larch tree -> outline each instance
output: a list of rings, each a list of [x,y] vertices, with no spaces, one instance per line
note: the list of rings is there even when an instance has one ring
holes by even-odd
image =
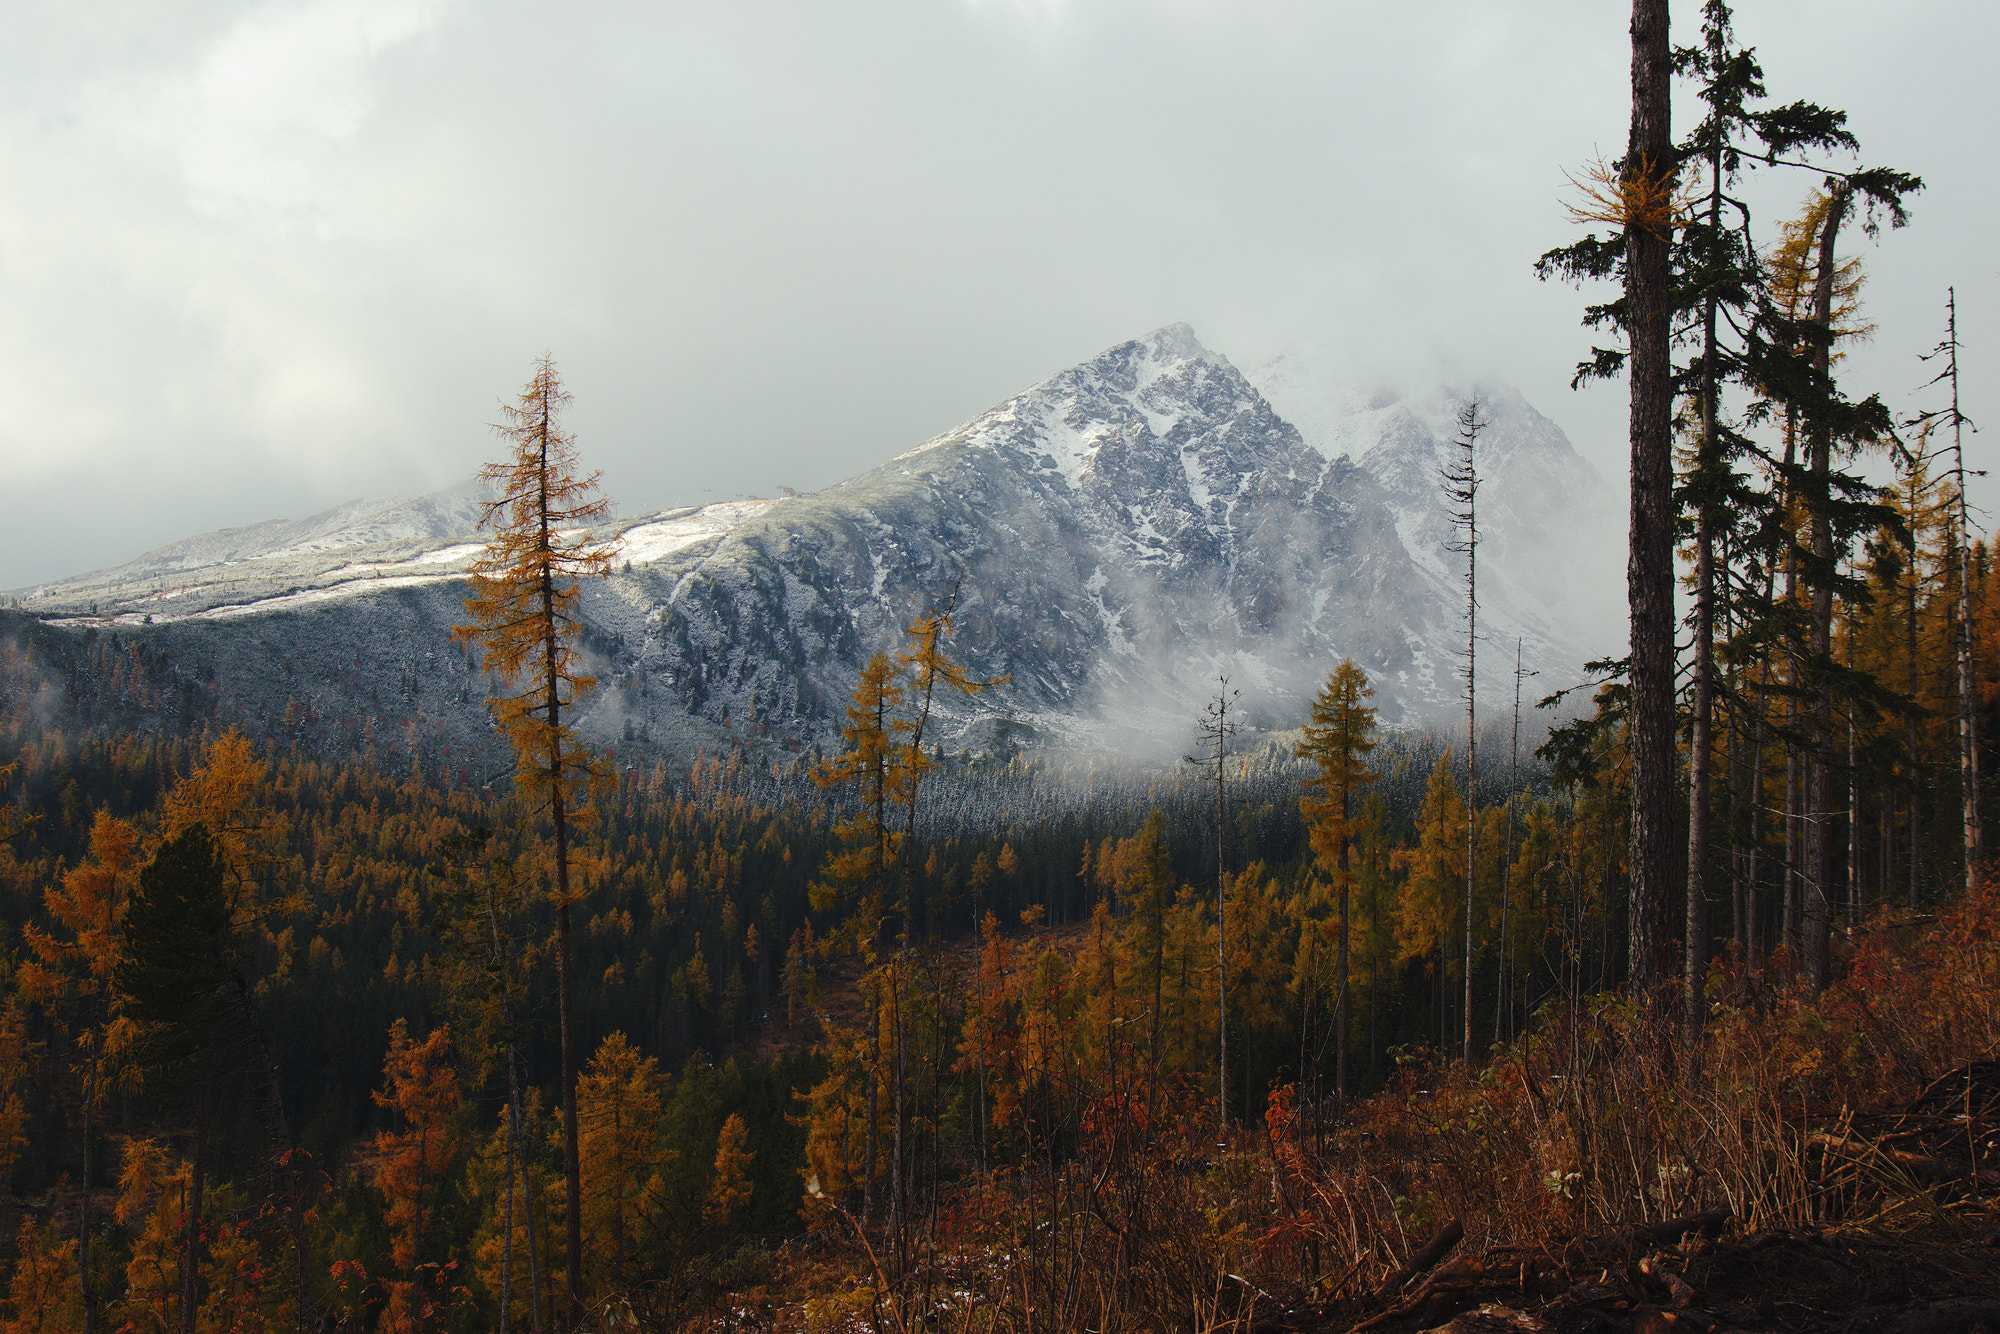
[[[442,1197],[446,1174],[461,1147],[453,1123],[462,1099],[451,1055],[449,1027],[441,1025],[421,1042],[411,1040],[406,1020],[398,1018],[391,1024],[382,1091],[370,1095],[377,1106],[392,1114],[396,1127],[378,1132],[375,1142],[375,1183],[384,1200],[383,1222],[391,1232],[391,1261],[400,1274],[386,1283],[388,1296],[381,1319],[384,1330],[415,1334],[424,1297],[425,1238]]]
[[[945,653],[962,582],[956,579],[942,602],[912,622],[906,631],[908,645],[898,656],[897,664],[915,711],[907,723],[897,760],[904,824],[898,858],[899,919],[896,963],[891,980],[895,1051],[894,1143],[891,1178],[891,1213],[898,1227],[903,1224],[906,1208],[904,1177],[907,1073],[901,994],[907,968],[906,957],[912,933],[915,832],[923,777],[933,763],[922,748],[939,686],[968,697],[1002,681],[978,681]]]
[[[740,1116],[733,1112],[728,1115],[719,1131],[711,1181],[705,1196],[702,1213],[704,1223],[711,1228],[725,1229],[733,1225],[748,1206],[754,1190],[754,1183],[750,1175],[756,1153],[747,1147],[748,1129]]]
[[[565,1199],[567,1325],[583,1319],[583,1252],[576,1099],[577,1059],[572,1000],[571,909],[580,897],[572,882],[571,836],[592,814],[586,798],[605,779],[602,768],[565,719],[596,681],[584,673],[576,646],[581,627],[579,580],[608,574],[614,548],[595,540],[587,526],[608,516],[610,503],[598,493],[599,473],[580,474],[574,437],[562,428],[559,415],[570,400],[550,359],[544,356],[515,404],[502,404],[503,421],[493,427],[511,449],[510,459],[486,466],[480,477],[491,490],[481,521],[493,537],[471,569],[466,624],[454,628],[456,638],[479,649],[483,668],[519,690],[491,698],[488,706],[517,755],[516,784],[530,805],[547,811],[552,827]]]
[[[521,1138],[524,1105],[520,1052],[520,1001],[543,948],[524,937],[525,888],[514,860],[493,855],[491,831],[484,825],[445,837],[430,872],[439,881],[428,926],[442,948],[433,961],[448,1012],[453,1015],[459,1052],[468,1054],[482,1083],[498,1056],[506,1076],[501,1238],[514,1237],[516,1168],[524,1191],[530,1195]],[[500,1248],[498,1332],[506,1334],[513,1305],[512,1241]],[[531,1258],[535,1255],[532,1199],[524,1212]],[[539,1287],[533,1312],[539,1329]]]
[[[15,973],[19,994],[50,1008],[76,1009],[70,1017],[81,1057],[79,1109],[82,1179],[87,1183],[94,1179],[94,1111],[105,1095],[103,1075],[114,1018],[110,1008],[112,976],[122,958],[120,929],[139,855],[138,833],[130,824],[101,807],[95,813],[89,839],[90,860],[70,870],[44,894],[50,929],[28,922],[22,927],[29,954]],[[91,1190],[83,1189],[78,1199],[77,1256],[82,1331],[92,1334],[97,1325],[98,1301],[92,1282]]]
[[[661,1111],[666,1090],[656,1059],[633,1047],[622,1032],[612,1032],[598,1048],[580,1082],[581,1155],[588,1194],[585,1211],[586,1237],[606,1272],[603,1288],[630,1283],[641,1267],[641,1257],[653,1242],[664,1188],[658,1174],[667,1161],[658,1143]]]
[[[1301,814],[1308,825],[1312,850],[1320,868],[1335,880],[1337,899],[1337,941],[1335,1022],[1335,1097],[1344,1100],[1347,1086],[1347,1033],[1349,1025],[1349,953],[1352,871],[1349,852],[1361,822],[1354,815],[1360,790],[1378,776],[1366,767],[1366,757],[1374,748],[1375,709],[1364,703],[1374,695],[1365,673],[1349,657],[1331,674],[1314,698],[1310,718],[1295,749],[1296,756],[1313,762],[1318,771],[1300,800]]]
[[[856,899],[847,927],[869,973],[862,982],[869,1006],[868,1060],[863,1075],[866,1082],[866,1159],[863,1178],[863,1221],[873,1222],[882,1070],[880,1046],[881,985],[875,972],[887,910],[888,875],[903,841],[891,818],[909,784],[908,751],[902,744],[911,724],[896,713],[905,696],[905,685],[895,663],[879,652],[863,667],[842,733],[849,750],[813,768],[812,779],[821,789],[852,786],[858,795],[855,812],[835,829],[844,846],[829,857],[825,879],[812,883],[809,896],[815,911],[829,912],[847,895]]]

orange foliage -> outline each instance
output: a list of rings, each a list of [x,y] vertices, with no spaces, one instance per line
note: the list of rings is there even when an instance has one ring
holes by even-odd
[[[382,1329],[394,1331],[416,1330],[417,1309],[424,1298],[416,1271],[423,1253],[423,1236],[439,1184],[459,1151],[458,1137],[452,1123],[461,1102],[456,1073],[450,1062],[449,1027],[440,1025],[421,1044],[410,1041],[406,1020],[399,1018],[392,1024],[384,1077],[385,1092],[372,1094],[375,1104],[392,1112],[402,1129],[378,1132],[374,1146],[379,1157],[374,1182],[385,1198],[384,1220],[391,1232],[391,1260],[410,1277],[388,1281]]]
[[[579,475],[574,439],[556,420],[570,401],[549,358],[542,358],[517,404],[503,405],[504,422],[494,428],[514,449],[510,461],[486,466],[480,477],[498,498],[488,502],[481,524],[494,532],[490,544],[471,567],[466,611],[472,623],[455,627],[453,636],[480,649],[482,666],[510,683],[526,678],[524,690],[488,700],[496,721],[521,758],[516,781],[524,797],[539,802],[555,801],[581,823],[590,812],[579,800],[609,778],[574,739],[560,715],[596,684],[581,671],[574,643],[580,631],[578,578],[608,574],[613,549],[595,540],[586,526],[609,516],[609,501],[595,494],[600,474]]]
[[[703,1221],[711,1227],[728,1227],[747,1205],[754,1189],[748,1172],[755,1156],[746,1146],[748,1129],[738,1114],[730,1113],[719,1132],[712,1180],[703,1209]]]
[[[616,1031],[605,1039],[580,1077],[577,1092],[580,1172],[583,1186],[583,1230],[587,1249],[596,1259],[593,1268],[623,1278],[635,1267],[640,1242],[647,1238],[662,1202],[663,1187],[658,1172],[665,1160],[658,1146],[658,1130],[665,1086],[655,1058],[644,1055]]]

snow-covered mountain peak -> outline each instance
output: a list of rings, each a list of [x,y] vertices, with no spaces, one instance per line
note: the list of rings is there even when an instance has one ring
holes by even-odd
[[[1267,437],[1274,433],[1298,440],[1229,361],[1202,345],[1189,325],[1176,323],[1110,348],[1010,398],[956,430],[940,435],[893,461],[890,466],[940,468],[963,449],[997,452],[1025,477],[1086,497],[1123,489],[1134,480],[1134,470],[1152,474],[1147,493],[1169,493],[1183,517],[1172,528],[1189,521],[1210,525],[1215,495],[1233,493],[1239,476],[1268,462]],[[1295,472],[1305,461],[1287,458],[1286,470]]]
[[[1411,392],[1345,384],[1298,358],[1263,371],[1267,392],[1178,323],[1106,349],[885,464],[811,495],[671,510],[602,526],[619,551],[610,579],[585,586],[586,646],[603,689],[577,718],[598,744],[752,744],[790,752],[835,739],[855,674],[874,652],[899,648],[912,618],[957,587],[954,651],[975,675],[1009,682],[975,701],[939,704],[945,745],[1040,737],[1175,754],[1221,673],[1242,687],[1245,715],[1277,728],[1295,724],[1329,670],[1349,657],[1369,673],[1385,723],[1456,715],[1463,578],[1443,545],[1434,475],[1451,436],[1458,395],[1442,384]],[[360,503],[312,519],[203,536],[134,564],[37,591],[28,609],[196,650],[279,716],[289,695],[349,728],[385,709],[381,681],[396,680],[419,711],[451,716],[462,745],[484,745],[489,729],[451,655],[429,653],[464,613],[460,581],[477,550],[477,494],[464,492]],[[1494,387],[1481,512],[1482,633],[1522,638],[1526,661],[1553,679],[1581,657],[1559,614],[1592,481],[1559,432],[1511,392]]]

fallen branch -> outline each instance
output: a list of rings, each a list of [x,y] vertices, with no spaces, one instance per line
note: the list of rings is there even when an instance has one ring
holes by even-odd
[[[1694,1233],[1716,1234],[1733,1218],[1733,1211],[1724,1208],[1686,1216],[1577,1242],[1571,1254],[1578,1260],[1590,1262],[1675,1244]]]
[[[1816,1132],[1808,1137],[1809,1144],[1857,1162],[1863,1162],[1873,1155],[1891,1164],[1918,1180],[1929,1184],[1974,1183],[1981,1189],[2000,1190],[2000,1171],[1986,1170],[1970,1166],[1962,1167],[1950,1161],[1893,1147],[1881,1142]]]
[[[1437,1265],[1465,1237],[1462,1220],[1454,1218],[1448,1223],[1400,1269],[1391,1274],[1371,1297],[1371,1304],[1379,1306],[1390,1300],[1414,1279]]]

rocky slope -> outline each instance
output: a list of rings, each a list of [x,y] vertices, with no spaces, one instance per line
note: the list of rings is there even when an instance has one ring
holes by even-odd
[[[1229,676],[1253,725],[1293,726],[1328,669],[1350,655],[1371,674],[1385,723],[1411,723],[1451,712],[1462,623],[1438,512],[1428,497],[1446,397],[1310,414],[1311,444],[1244,375],[1178,325],[1105,351],[867,473],[813,495],[665,512],[602,529],[621,549],[615,574],[586,591],[587,647],[603,686],[578,718],[587,735],[630,754],[732,743],[783,755],[834,743],[857,671],[871,653],[898,648],[909,619],[958,588],[956,654],[982,679],[1006,679],[975,700],[942,700],[945,747],[1006,748],[1032,740],[1177,754],[1220,676]],[[447,634],[460,615],[462,569],[476,549],[477,494],[469,487],[189,539],[125,565],[20,594],[45,655],[116,649],[176,678],[155,692],[183,710],[241,722],[335,749],[369,742],[477,767],[499,763],[480,703],[491,686]],[[1520,401],[1494,394],[1495,581],[1495,626],[1533,636],[1532,664],[1558,671],[1579,658],[1559,608],[1534,600],[1546,542],[1591,480],[1557,430]],[[1304,401],[1292,376],[1263,375],[1275,395]],[[91,668],[69,674],[87,696]]]

